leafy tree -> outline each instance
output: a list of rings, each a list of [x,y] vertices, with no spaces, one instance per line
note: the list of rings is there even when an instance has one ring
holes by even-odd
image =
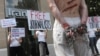
[[[88,6],[88,10],[89,16],[98,16],[96,15],[100,16],[100,0],[86,0],[87,6]]]

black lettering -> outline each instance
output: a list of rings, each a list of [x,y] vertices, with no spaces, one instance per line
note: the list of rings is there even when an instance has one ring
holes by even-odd
[[[30,29],[34,28],[31,26],[33,26],[33,22],[32,21],[34,20],[30,20]]]
[[[39,20],[41,21],[35,20],[30,20],[30,29],[51,29],[51,25],[49,20]]]
[[[37,28],[37,24],[36,20],[30,20],[30,28],[32,29],[36,29]]]
[[[49,20],[45,20],[44,22],[46,30],[47,29],[51,29],[51,25]]]
[[[38,25],[37,20],[33,20],[34,22],[34,27],[33,25],[34,29],[36,29],[38,28]]]
[[[23,12],[21,13],[23,17],[26,17],[26,12],[21,11]]]
[[[43,23],[43,21],[38,21],[38,27],[39,29],[43,29],[44,28]]]
[[[18,12],[13,12],[14,14],[14,16],[20,16],[20,13]]]

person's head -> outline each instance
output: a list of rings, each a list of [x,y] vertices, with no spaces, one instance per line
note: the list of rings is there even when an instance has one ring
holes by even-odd
[[[97,31],[100,31],[99,27],[98,29],[97,27]]]
[[[43,32],[45,30],[40,30],[38,31]]]

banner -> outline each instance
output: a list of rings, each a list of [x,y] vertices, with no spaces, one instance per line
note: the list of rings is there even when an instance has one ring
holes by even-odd
[[[50,17],[50,13],[45,13],[37,11],[27,10],[28,23],[29,29],[30,30],[46,30],[46,29],[50,30],[52,28],[51,23]]]
[[[16,26],[16,22],[15,18],[10,18],[8,19],[1,19],[1,27],[4,28]]]
[[[100,28],[100,16],[95,16],[91,17],[88,17],[87,24],[87,28],[90,29],[96,28]]]
[[[25,28],[11,28],[11,37],[25,37]]]

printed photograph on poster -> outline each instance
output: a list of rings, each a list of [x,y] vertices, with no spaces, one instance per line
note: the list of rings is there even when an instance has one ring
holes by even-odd
[[[28,24],[29,30],[47,30],[45,29],[51,30],[52,28],[51,24],[50,13],[45,13],[37,11],[35,11],[27,10]]]
[[[91,16],[93,17],[88,17],[87,24],[87,29],[100,28],[100,16]]]
[[[25,37],[25,28],[11,28],[11,36],[14,37]]]
[[[7,19],[2,19],[0,20],[1,24],[2,29],[3,28],[12,27],[16,26],[16,22],[15,18],[11,18]]]

